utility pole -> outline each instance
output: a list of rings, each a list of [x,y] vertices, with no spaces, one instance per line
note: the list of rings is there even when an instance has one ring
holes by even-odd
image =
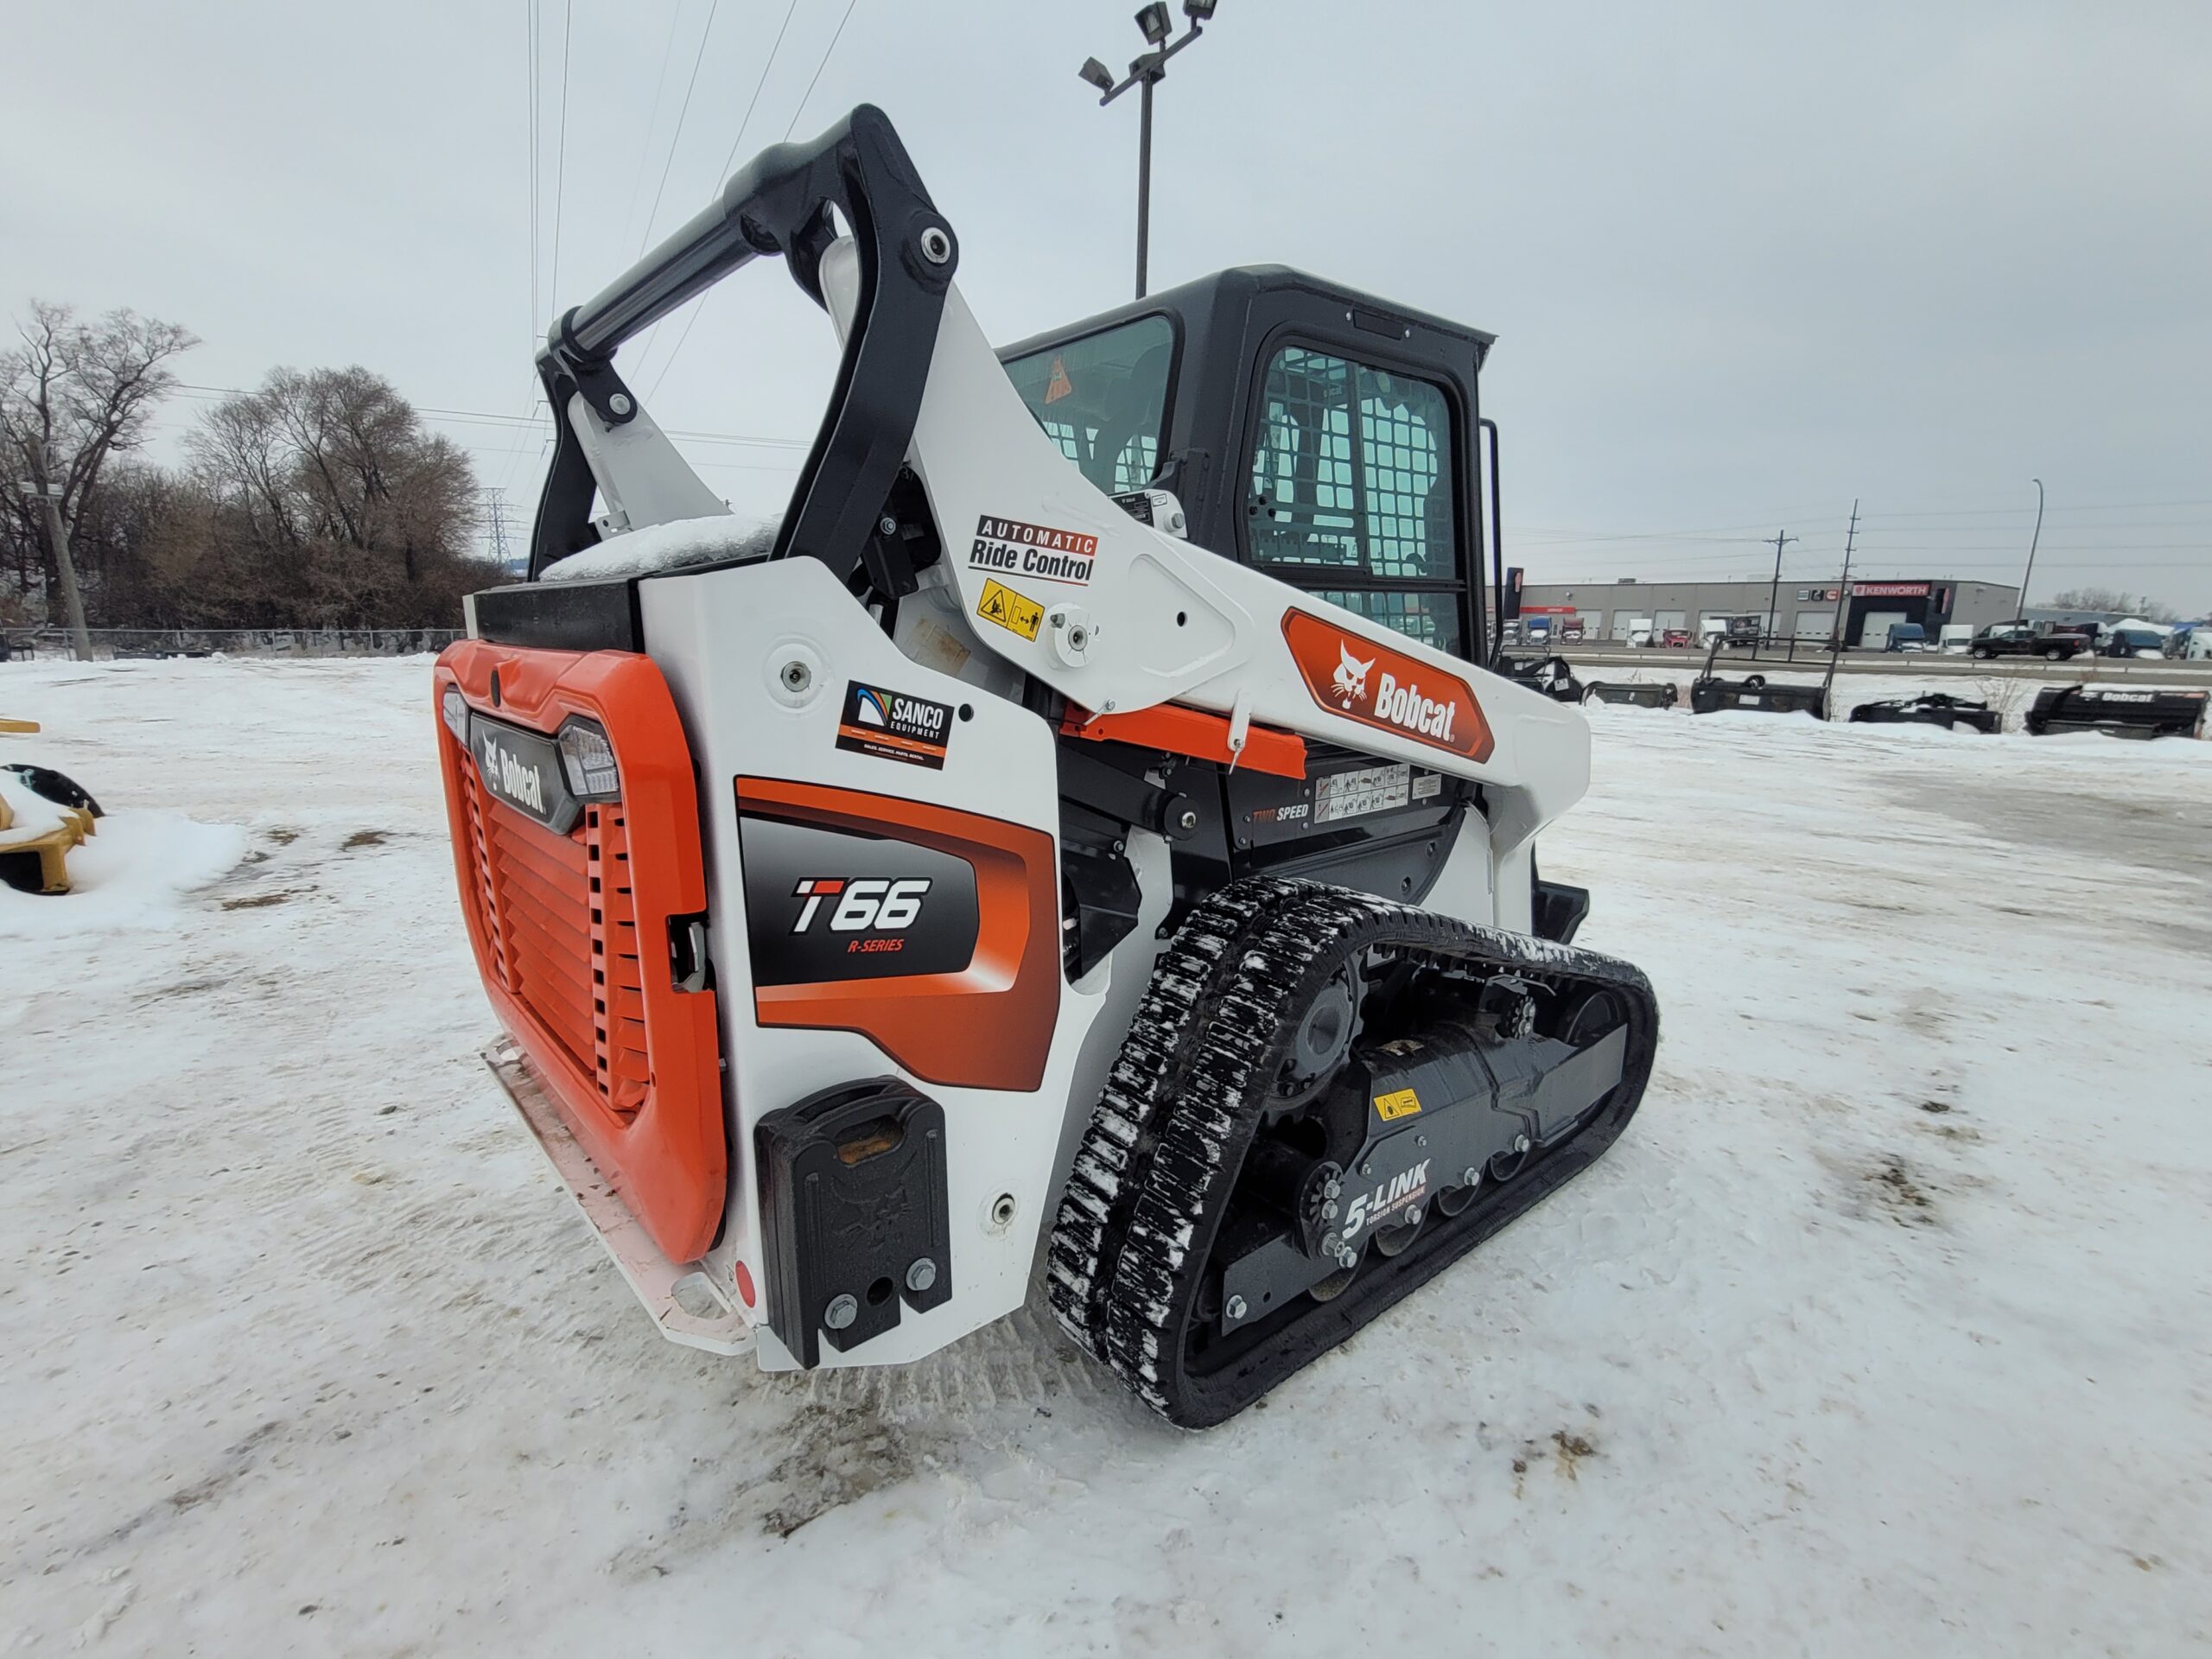
[[[1135,296],[1141,300],[1147,292],[1149,202],[1154,87],[1164,76],[1167,60],[1198,38],[1217,9],[1217,0],[1183,0],[1183,10],[1190,23],[1187,32],[1171,44],[1172,22],[1166,0],[1154,0],[1138,10],[1135,18],[1151,49],[1131,62],[1128,75],[1116,84],[1111,73],[1096,57],[1087,59],[1078,72],[1083,79],[1099,90],[1102,108],[1134,86],[1141,87],[1141,113],[1136,249]]]
[[[1855,540],[1856,522],[1859,516],[1859,500],[1854,498],[1847,535],[1834,624],[1832,628],[1831,648],[1832,664],[1835,652],[1847,645],[1847,630],[1851,596],[1850,568]]]
[[[1775,539],[1776,557],[1770,595],[1770,607],[1764,632],[1769,644],[1778,620],[1778,585],[1783,548],[1786,543],[1800,539],[1779,531]]]
[[[2024,620],[2029,601],[2029,580],[2031,576],[2044,512],[2044,491],[2042,480],[2038,478],[2032,480],[2037,490],[2038,500],[2037,512],[2022,583],[2019,601],[2019,615]]]

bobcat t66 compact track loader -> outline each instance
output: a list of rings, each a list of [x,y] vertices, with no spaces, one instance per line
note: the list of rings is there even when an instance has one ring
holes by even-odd
[[[862,105],[817,141],[764,152],[709,207],[596,297],[556,319],[537,364],[559,429],[524,582],[483,593],[435,672],[441,752],[463,911],[486,989],[509,1038],[489,1054],[519,1110],[666,1336],[779,1370],[912,1362],[1044,1292],[1070,1335],[1177,1424],[1217,1423],[1391,1306],[1596,1160],[1635,1110],[1653,1062],[1657,1011],[1641,973],[1570,943],[1588,895],[1537,878],[1535,837],[1587,787],[1589,734],[1580,712],[1483,671],[1482,422],[1476,385],[1489,337],[1278,268],[1231,270],[995,353],[953,284],[961,250],[881,112]],[[615,366],[620,345],[725,276],[771,256],[823,308],[843,344],[831,402],[780,523],[750,540],[663,435]]]

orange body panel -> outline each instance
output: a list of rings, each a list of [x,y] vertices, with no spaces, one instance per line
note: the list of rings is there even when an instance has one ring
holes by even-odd
[[[1249,725],[1241,758],[1229,745],[1230,721],[1226,716],[1173,703],[1164,703],[1127,713],[1093,715],[1071,706],[1062,719],[1061,734],[1096,741],[1116,741],[1208,760],[1235,764],[1259,772],[1301,779],[1306,776],[1306,746],[1303,738],[1294,733],[1257,725]]]
[[[499,801],[480,783],[474,760],[439,720],[441,758],[464,917],[487,995],[503,1024],[532,1061],[568,1127],[664,1254],[674,1262],[695,1261],[712,1244],[721,1222],[729,1171],[714,995],[673,986],[668,918],[705,911],[708,901],[692,760],[672,698],[657,665],[641,654],[521,649],[469,639],[447,648],[434,675],[433,709],[451,683],[484,715],[550,736],[571,714],[600,721],[615,751],[622,798],[586,807],[576,829],[563,837]]]
[[[971,960],[960,972],[756,988],[754,1009],[760,1026],[849,1029],[867,1036],[918,1078],[945,1084],[1027,1091],[1039,1087],[1057,1021],[1060,980],[1056,853],[1052,836],[1033,828],[909,799],[785,780],[740,777],[734,784],[741,816],[893,837],[959,857],[976,871],[979,933]]]

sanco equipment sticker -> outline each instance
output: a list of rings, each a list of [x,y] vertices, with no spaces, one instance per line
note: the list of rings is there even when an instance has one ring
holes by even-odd
[[[950,706],[875,686],[849,681],[836,740],[838,749],[942,770],[948,749],[952,712]]]

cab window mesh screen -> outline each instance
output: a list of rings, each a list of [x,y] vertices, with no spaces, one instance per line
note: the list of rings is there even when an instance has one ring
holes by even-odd
[[[1015,387],[1048,436],[1096,487],[1112,493],[1145,487],[1157,475],[1168,380],[1174,353],[1174,329],[1165,317],[1149,317],[1010,360],[1004,365]]]
[[[1254,455],[1249,505],[1252,557],[1260,563],[1345,569],[1369,577],[1450,581],[1457,576],[1450,483],[1444,456],[1450,417],[1443,391],[1431,383],[1295,346],[1278,353],[1270,365],[1263,393],[1261,429]]]
[[[1330,601],[1447,652],[1460,654],[1465,579],[1460,565],[1449,452],[1452,440],[1451,410],[1443,389],[1430,381],[1292,346],[1275,353],[1264,382],[1247,501],[1248,544],[1251,561]]]
[[[1430,590],[1357,589],[1353,590],[1316,590],[1316,596],[1357,613],[1383,623],[1415,639],[1455,655],[1462,655],[1457,593]]]

